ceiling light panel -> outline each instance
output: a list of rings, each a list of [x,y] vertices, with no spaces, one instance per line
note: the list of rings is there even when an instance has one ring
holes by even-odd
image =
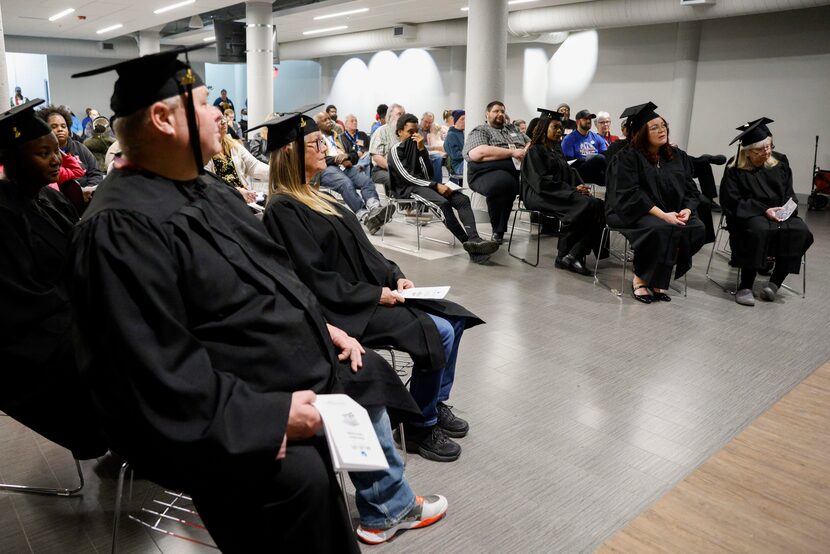
[[[314,17],[313,20],[322,20],[334,18],[351,15],[355,14],[368,12],[370,8],[363,7],[365,8],[360,8],[341,12],[329,14],[322,15]]]
[[[185,0],[154,10],[153,14],[161,14],[185,6],[194,4],[196,0]]]
[[[49,22],[53,22],[74,12],[76,10],[73,8],[69,8],[55,14],[48,18]]]
[[[331,27],[327,28],[317,29],[305,31],[301,34],[306,35],[311,35],[329,32],[335,31],[344,30],[348,28],[345,24],[340,26]]]

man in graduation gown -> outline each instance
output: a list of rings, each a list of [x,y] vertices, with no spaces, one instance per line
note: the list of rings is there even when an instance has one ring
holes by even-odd
[[[200,175],[200,168],[219,147],[219,112],[208,103],[204,82],[171,52],[142,57],[91,73],[115,69],[119,75],[110,106],[118,117],[115,126],[128,165],[112,170],[77,228],[71,244],[72,278],[70,293],[82,339],[81,366],[112,449],[128,459],[136,470],[161,484],[189,492],[212,537],[224,552],[278,551],[353,552],[358,551],[322,437],[320,416],[313,404],[317,393],[337,392],[339,360],[359,362],[359,345],[340,331],[328,326],[314,297],[282,260],[285,254],[267,236],[237,194],[212,175]]]
[[[107,448],[93,420],[91,398],[80,382],[72,344],[72,320],[64,273],[66,251],[72,227],[78,219],[76,212],[61,193],[47,186],[56,180],[62,157],[57,140],[48,125],[34,115],[33,109],[45,101],[37,99],[0,114],[0,164],[4,165],[5,179],[0,180],[0,329],[0,358],[2,362],[0,397],[0,410],[49,439],[71,450],[76,459],[86,459],[103,455]]]
[[[542,113],[521,170],[521,197],[526,208],[557,216],[564,226],[563,233],[558,242],[558,255],[555,261],[557,267],[585,275],[591,273],[585,266],[585,256],[593,250],[597,257],[603,257],[599,250],[602,233],[605,226],[604,205],[602,201],[591,196],[587,185],[574,183],[576,176],[561,152],[560,145],[563,135],[562,114],[550,110],[538,109]]]

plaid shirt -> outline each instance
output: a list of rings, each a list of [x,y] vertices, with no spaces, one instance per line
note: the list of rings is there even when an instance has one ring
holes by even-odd
[[[466,137],[463,154],[466,161],[472,161],[469,156],[469,152],[478,146],[485,145],[510,149],[521,148],[527,143],[527,137],[511,125],[507,125],[500,129],[493,128],[487,124],[483,124],[473,129]]]
[[[386,157],[393,146],[399,142],[397,135],[388,124],[386,124],[379,128],[372,135],[369,148],[369,153],[373,155],[377,154]]]

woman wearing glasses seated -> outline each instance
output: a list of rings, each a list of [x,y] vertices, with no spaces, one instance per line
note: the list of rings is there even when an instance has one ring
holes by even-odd
[[[793,190],[792,173],[786,156],[773,150],[773,138],[767,126],[773,120],[763,117],[737,128],[742,132],[729,144],[741,140],[737,156],[730,161],[724,173],[720,189],[721,203],[727,218],[732,256],[731,265],[741,268],[741,278],[735,297],[737,304],[754,306],[753,285],[758,271],[764,268],[769,258],[774,258],[775,263],[770,280],[762,285],[759,296],[764,300],[772,301],[787,275],[791,273],[799,274],[802,257],[813,241],[813,236],[805,223],[794,211],[797,200]],[[791,207],[785,206],[791,200]]]
[[[231,137],[228,132],[228,119],[223,115],[219,122],[222,150],[210,159],[205,169],[214,173],[229,185],[235,188],[248,204],[255,203],[257,199],[257,193],[250,188],[250,181],[254,179],[267,182],[268,176],[268,165],[257,159],[237,140]]]
[[[521,174],[521,197],[526,208],[554,215],[564,224],[563,234],[558,240],[558,254],[555,260],[555,267],[572,271],[584,275],[589,275],[590,271],[585,267],[585,257],[592,249],[599,258],[599,245],[605,224],[604,203],[591,195],[588,185],[574,183],[575,175],[565,159],[560,146],[563,135],[562,113],[540,109],[542,114],[533,130],[531,146],[522,165]]]
[[[672,270],[676,265],[675,278],[683,276],[692,266],[692,257],[704,245],[705,227],[695,213],[699,200],[699,192],[692,178],[692,168],[686,152],[669,144],[669,131],[665,120],[654,111],[657,106],[650,102],[626,109],[621,117],[630,117],[631,144],[616,155],[608,172],[606,205],[608,225],[621,230],[628,238],[634,251],[632,293],[635,299],[648,304],[657,301],[670,301],[667,291],[671,280]]]

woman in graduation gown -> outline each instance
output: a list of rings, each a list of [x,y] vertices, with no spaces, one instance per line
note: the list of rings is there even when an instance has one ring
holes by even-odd
[[[574,174],[561,152],[560,145],[563,136],[562,115],[556,112],[541,109],[542,115],[534,129],[531,145],[522,165],[521,193],[524,204],[527,208],[555,215],[564,224],[564,232],[558,243],[558,254],[555,260],[555,266],[588,276],[590,272],[585,266],[585,257],[592,249],[598,257],[601,237],[605,225],[604,202],[590,195],[589,187],[583,184],[574,185]]]
[[[0,394],[0,410],[53,441],[71,450],[78,460],[103,455],[106,451],[102,438],[93,422],[91,398],[81,385],[72,344],[72,320],[64,275],[65,258],[70,233],[78,218],[74,209],[61,193],[46,185],[56,181],[62,158],[57,139],[46,124],[34,115],[33,108],[45,101],[38,99],[0,114],[0,164],[4,165],[5,179],[0,180],[0,314],[0,357],[2,364]]]
[[[789,273],[799,274],[801,266],[801,258],[813,242],[813,237],[805,222],[794,212],[785,220],[781,220],[779,212],[789,200],[798,203],[793,189],[792,174],[786,155],[773,151],[773,137],[767,126],[773,120],[761,118],[738,128],[741,132],[730,144],[740,140],[738,153],[725,170],[720,187],[721,204],[727,216],[733,266],[741,268],[741,278],[735,297],[737,304],[754,306],[753,285],[758,271],[764,269],[770,256],[776,260],[769,280],[761,288],[760,297],[771,302]]]
[[[297,174],[295,145],[275,149],[269,145],[272,151],[270,197],[264,218],[265,227],[277,243],[285,247],[298,274],[318,298],[329,320],[368,347],[390,345],[411,354],[414,364],[410,392],[421,409],[425,422],[408,426],[406,436],[407,448],[435,461],[453,461],[459,457],[461,449],[450,437],[463,437],[467,432],[469,424],[454,416],[446,403],[453,383],[458,346],[464,329],[483,322],[458,304],[441,300],[420,301],[404,300],[399,291],[414,286],[395,264],[380,254],[368,240],[357,219],[332,198],[319,192],[315,185],[304,184]],[[320,132],[310,122],[305,128],[305,148],[302,165],[308,181],[325,167],[325,152],[320,152]]]
[[[632,292],[635,299],[644,303],[672,300],[666,293],[671,280],[672,268],[676,266],[675,279],[682,276],[692,267],[692,257],[704,245],[705,227],[695,214],[700,194],[692,178],[692,166],[685,152],[669,144],[669,132],[667,122],[653,110],[658,106],[649,103],[627,109],[625,113],[634,113],[630,120],[631,144],[614,157],[608,177],[606,205],[608,225],[622,231],[628,238],[634,251],[634,274]]]

